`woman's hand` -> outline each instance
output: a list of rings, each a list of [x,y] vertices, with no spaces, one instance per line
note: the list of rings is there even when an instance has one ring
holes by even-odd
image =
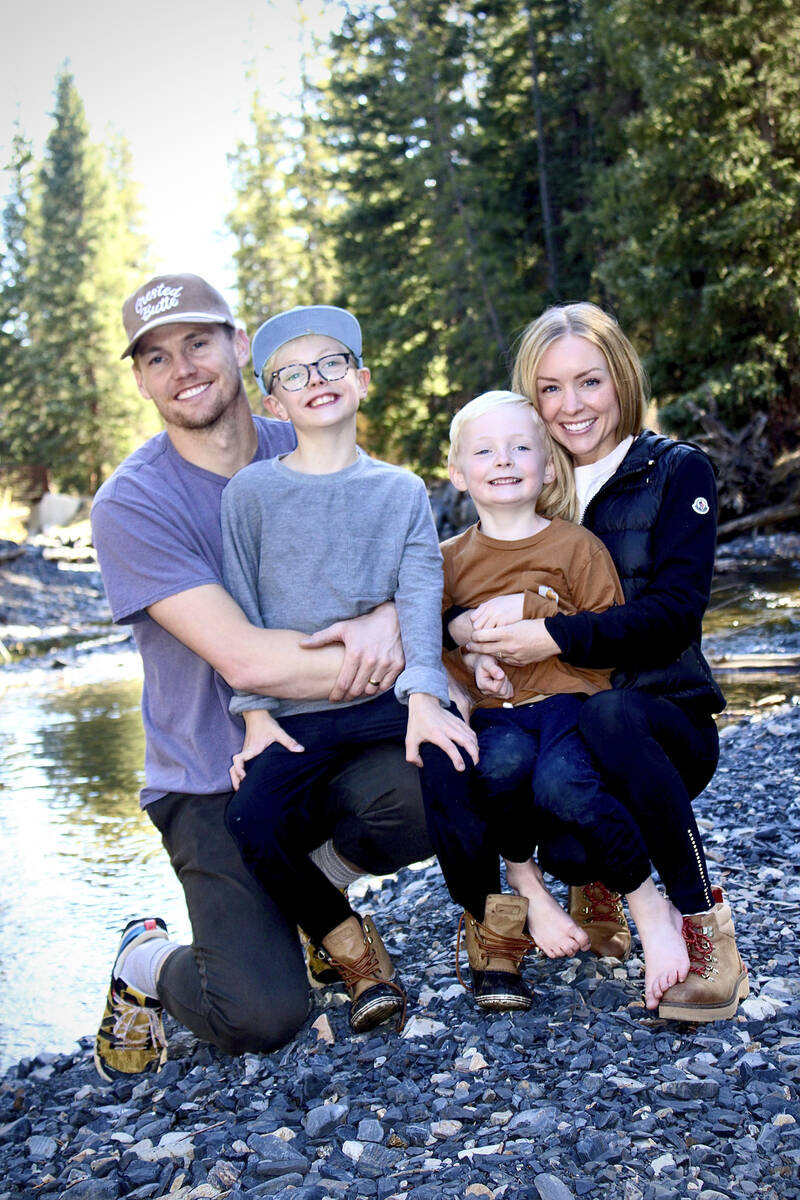
[[[509,625],[473,631],[472,637],[465,648],[469,651],[491,655],[500,662],[516,666],[526,665],[543,661],[560,653],[560,647],[548,633],[545,627],[544,619],[518,621]]]

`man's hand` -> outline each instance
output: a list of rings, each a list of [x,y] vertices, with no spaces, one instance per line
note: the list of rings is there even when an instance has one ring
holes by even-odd
[[[406,740],[406,759],[419,767],[423,765],[419,747],[424,741],[436,745],[448,755],[456,769],[462,772],[466,767],[459,747],[465,750],[475,764],[478,760],[477,734],[460,718],[443,708],[436,697],[422,693],[414,693],[409,698],[409,713]]]
[[[246,763],[254,758],[270,745],[277,742],[293,752],[300,753],[305,749],[280,726],[266,709],[247,710],[243,715],[245,720],[245,738],[241,751],[234,755],[229,770],[233,790],[237,791],[246,774]]]
[[[523,620],[524,602],[524,593],[516,593],[492,598],[476,607],[472,612],[472,624],[474,630],[492,628],[511,624]]]
[[[330,701],[351,700],[364,695],[371,696],[392,686],[405,665],[396,608],[393,602],[388,601],[363,616],[338,622],[309,636],[300,643],[303,648],[315,648],[341,642],[345,648],[344,661],[329,696]]]
[[[510,700],[513,696],[513,687],[506,674],[493,656],[485,654],[470,656],[476,658],[474,667],[476,686],[485,695],[503,700]]]
[[[495,657],[498,661],[512,665],[525,665],[541,661],[560,654],[560,648],[545,628],[544,618],[521,621],[494,629],[475,630],[467,646],[468,651],[489,654]]]

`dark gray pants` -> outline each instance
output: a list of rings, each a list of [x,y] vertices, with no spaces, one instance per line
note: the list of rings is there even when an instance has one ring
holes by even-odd
[[[165,960],[158,984],[159,996],[167,1011],[199,1037],[232,1054],[273,1049],[291,1039],[305,1020],[309,1006],[308,985],[297,932],[250,874],[226,828],[224,815],[230,792],[207,795],[168,794],[148,806],[146,811],[158,830],[184,891],[194,942],[174,952]],[[432,855],[426,830],[417,769],[405,762],[401,748],[381,744],[359,754],[333,780],[326,799],[336,852],[366,871],[379,875]]]

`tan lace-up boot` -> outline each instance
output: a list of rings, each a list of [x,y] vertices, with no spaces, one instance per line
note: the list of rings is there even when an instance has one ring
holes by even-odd
[[[354,915],[343,922],[325,937],[318,951],[319,957],[332,963],[338,971],[351,997],[350,1024],[354,1032],[366,1031],[400,1013],[398,1031],[402,1028],[405,1019],[406,999],[405,992],[395,977],[395,969],[370,916],[362,918]]]
[[[512,894],[492,894],[487,896],[483,923],[479,921],[468,912],[464,913],[459,923],[456,953],[457,976],[464,986],[458,962],[462,924],[466,932],[466,942],[475,1001],[480,1008],[496,1011],[515,1010],[527,1010],[532,1004],[531,994],[520,974],[520,965],[525,954],[535,948],[535,943],[525,931],[528,907],[528,899]]]
[[[730,907],[721,889],[713,888],[712,894],[716,902],[710,912],[683,916],[683,933],[690,959],[689,973],[685,981],[674,985],[666,991],[658,1007],[658,1015],[663,1018],[696,1022],[707,1022],[731,1018],[735,1015],[738,1004],[749,995],[748,972],[738,952]]]
[[[568,914],[588,933],[591,951],[598,957],[612,957],[624,961],[629,957],[631,946],[631,932],[623,909],[620,895],[610,890],[598,881],[579,887],[569,886]]]

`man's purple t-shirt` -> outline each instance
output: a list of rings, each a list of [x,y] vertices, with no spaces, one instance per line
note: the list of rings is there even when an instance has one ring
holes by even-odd
[[[208,794],[230,790],[228,769],[232,755],[241,748],[243,724],[229,713],[230,688],[207,663],[156,623],[146,612],[147,607],[168,597],[209,583],[223,586],[220,517],[221,494],[229,479],[188,463],[176,451],[165,432],[155,436],[126,459],[98,491],[92,509],[93,537],[114,622],[131,624],[144,666],[142,715],[146,738],[145,785],[140,795],[143,806],[169,792]],[[253,462],[292,450],[296,441],[290,424],[254,417],[259,443]]]

